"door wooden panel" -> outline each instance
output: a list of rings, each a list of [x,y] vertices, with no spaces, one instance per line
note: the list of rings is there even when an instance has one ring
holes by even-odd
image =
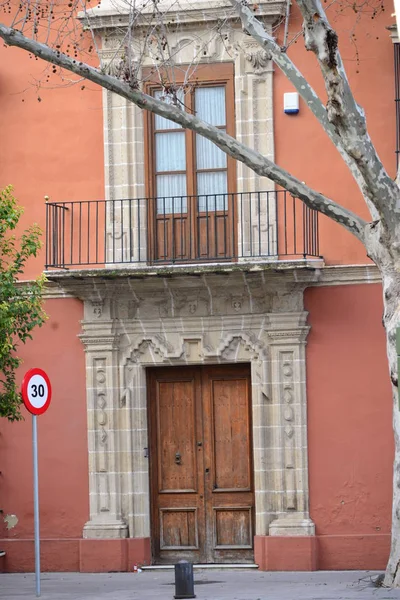
[[[188,215],[184,214],[175,215],[169,214],[161,214],[156,216],[155,239],[155,254],[154,259],[157,261],[167,261],[165,262],[188,260],[191,258],[189,252],[190,242],[189,238]]]
[[[212,405],[213,431],[214,480],[213,489],[221,491],[251,491],[251,483],[249,433],[248,384],[247,379],[216,379],[211,376],[210,381],[210,398]]]
[[[158,381],[156,396],[158,452],[157,460],[158,470],[159,493],[172,493],[197,492],[196,456],[193,442],[196,431],[196,411],[194,381]],[[180,417],[185,414],[184,420]]]
[[[214,509],[214,519],[215,517],[214,528],[215,542],[217,550],[238,548],[236,549],[252,549],[252,507],[236,507],[230,508],[225,507]]]
[[[199,548],[198,539],[198,529],[197,508],[170,508],[168,509],[160,509],[160,549],[164,551],[167,550],[177,550],[181,549],[188,550],[196,550]]]
[[[198,223],[198,237],[197,242],[198,254],[197,258],[204,260],[211,259],[229,259],[233,258],[232,244],[234,233],[231,214],[227,211],[215,211],[208,214],[204,213],[198,213],[197,219]]]
[[[248,366],[236,366],[189,367],[150,369],[148,374],[152,532],[153,554],[156,563],[172,563],[182,559],[198,562],[253,562],[253,523],[254,501],[252,476],[250,402],[250,375]]]

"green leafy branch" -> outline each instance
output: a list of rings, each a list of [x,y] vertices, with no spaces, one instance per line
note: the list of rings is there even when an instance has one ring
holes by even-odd
[[[0,415],[12,421],[21,419],[20,405],[22,400],[20,392],[16,385],[16,370],[23,360],[16,355],[19,342],[25,343],[28,339],[32,339],[31,333],[34,328],[42,325],[47,318],[42,306],[44,285],[46,280],[43,275],[35,280],[23,284],[18,281],[18,277],[23,273],[26,263],[30,257],[36,256],[41,246],[41,230],[36,224],[32,225],[18,237],[13,233],[16,229],[23,211],[17,204],[12,192],[12,187],[8,186],[4,190],[0,190]]]

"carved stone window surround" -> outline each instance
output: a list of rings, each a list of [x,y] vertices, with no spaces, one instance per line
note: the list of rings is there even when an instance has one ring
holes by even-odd
[[[215,35],[209,44],[203,45],[211,21],[233,14],[231,6],[214,5],[210,2],[197,3],[194,10],[192,3],[184,13],[180,12],[176,30],[169,26],[169,45],[173,50],[175,63],[180,66],[193,63],[194,57],[201,54],[200,63],[233,62],[235,71],[235,94],[236,138],[274,160],[273,101],[273,69],[266,53],[238,27],[230,25],[222,33],[221,38]],[[144,154],[144,124],[142,111],[124,99],[107,91],[103,91],[105,155],[105,196],[106,200],[144,198],[146,194]],[[106,237],[109,249],[109,259],[116,268],[120,261],[144,260],[147,255],[147,233],[143,227],[146,222],[147,209],[145,201],[139,210],[132,211],[128,204],[109,209],[107,218],[108,228]],[[113,66],[118,64],[118,57],[124,47],[122,30],[126,27],[124,14],[117,14],[114,2],[93,11],[94,25],[102,35],[102,62],[107,65],[113,58]],[[274,183],[260,177],[241,163],[237,163],[237,192],[273,191]],[[284,13],[285,3],[280,1],[259,3],[257,14],[271,30],[274,22]],[[262,213],[260,222],[269,224],[268,253],[272,253],[277,241],[275,205],[271,203]],[[249,232],[245,223],[239,228],[238,246],[246,249],[257,236],[257,231]],[[153,59],[147,56],[141,66],[153,66]],[[127,256],[127,239],[132,240],[131,256]],[[252,223],[258,224],[258,217],[252,214]],[[139,220],[141,224],[140,241],[138,234]],[[133,230],[128,231],[128,222]],[[119,224],[115,229],[116,218]]]

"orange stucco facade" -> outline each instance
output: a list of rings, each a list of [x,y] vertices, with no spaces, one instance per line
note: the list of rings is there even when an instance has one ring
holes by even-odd
[[[389,549],[391,516],[391,473],[393,453],[393,439],[388,433],[391,429],[391,397],[385,358],[385,337],[380,318],[382,310],[380,285],[312,289],[306,293],[306,304],[310,317],[311,330],[308,345],[308,420],[310,475],[310,512],[315,523],[319,546],[319,569],[384,568]]]
[[[390,548],[391,497],[393,446],[391,424],[391,396],[385,356],[385,337],[381,322],[382,302],[380,282],[367,283],[367,276],[363,281],[309,286],[304,292],[304,305],[310,325],[306,353],[307,425],[308,446],[309,514],[315,525],[315,536],[297,538],[262,535],[255,535],[255,561],[265,570],[384,569]],[[47,322],[21,350],[24,362],[18,374],[19,381],[27,369],[38,365],[50,374],[54,393],[51,408],[39,421],[40,503],[43,571],[98,571],[131,570],[133,564],[152,561],[149,537],[108,540],[83,539],[82,530],[89,517],[88,437],[87,432],[85,354],[80,338],[83,304],[80,299],[59,296],[46,300]],[[22,225],[36,221],[45,230],[45,195],[56,201],[92,200],[105,198],[102,90],[92,84],[36,90],[31,81],[41,76],[44,65],[20,50],[0,46],[0,187],[12,184],[21,205],[25,207]],[[372,19],[365,15],[356,27],[358,62],[349,32],[355,16],[351,14],[335,19],[345,64],[357,100],[366,111],[371,136],[389,173],[395,173],[395,126],[393,44],[385,27],[391,24],[389,3],[387,11]],[[283,94],[294,89],[275,67],[273,97],[275,160],[314,188],[368,219],[366,208],[352,178],[335,149],[301,100],[299,115],[284,115]],[[0,549],[6,550],[0,569],[20,572],[33,570],[33,521],[30,417],[23,408],[24,421],[17,423],[0,422],[0,509],[18,516],[18,524],[8,531],[0,518]],[[320,251],[326,266],[369,265],[363,246],[344,229],[321,216],[319,229]],[[319,94],[324,98],[323,84],[312,55],[304,51],[301,37],[288,51]],[[45,261],[44,248],[36,259],[31,261],[23,278],[28,279],[42,272]],[[291,14],[289,39],[302,27],[300,18],[294,7]]]

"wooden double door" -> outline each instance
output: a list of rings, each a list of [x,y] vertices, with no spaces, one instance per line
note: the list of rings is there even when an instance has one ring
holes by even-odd
[[[198,563],[238,563],[254,561],[253,548],[254,500],[252,468],[250,370],[247,365],[228,366],[156,368],[148,371],[149,408],[152,538],[153,560],[157,563],[174,563],[182,559]]]

